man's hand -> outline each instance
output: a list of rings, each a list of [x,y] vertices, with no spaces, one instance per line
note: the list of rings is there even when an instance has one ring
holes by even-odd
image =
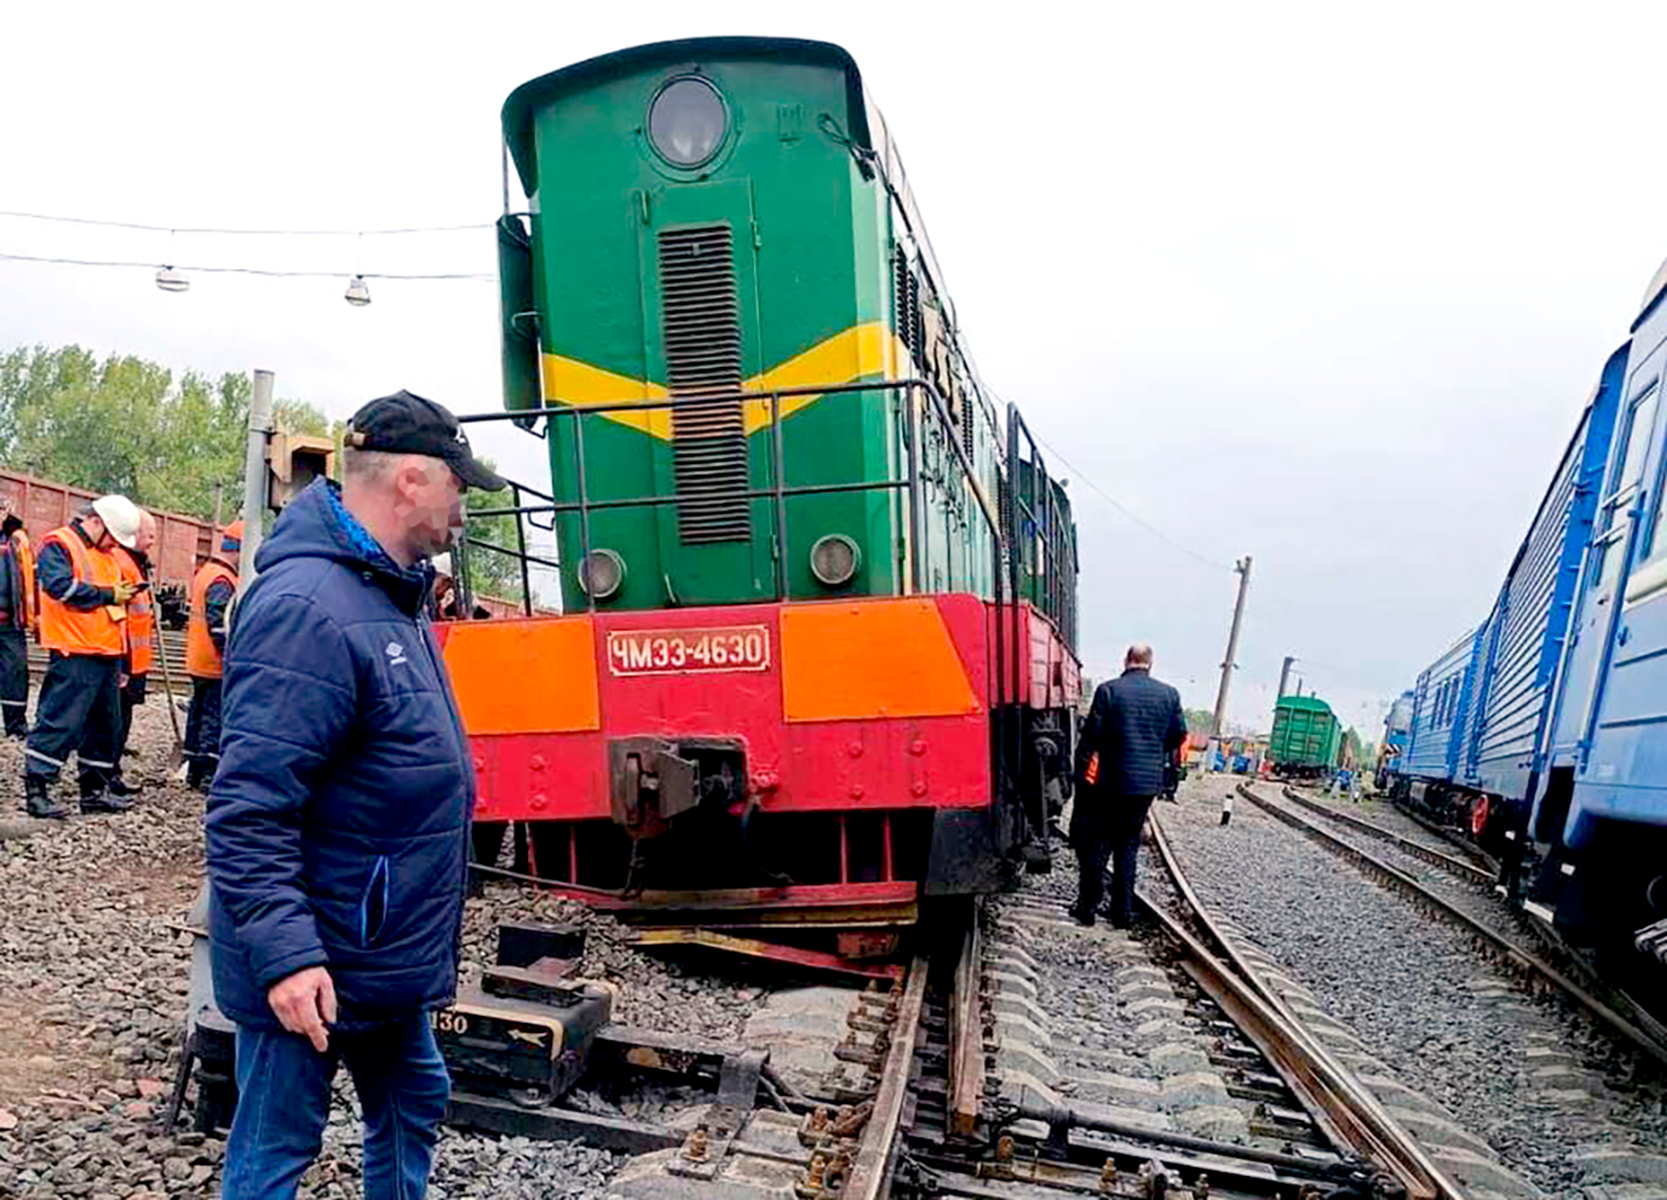
[[[115,605],[124,606],[133,598],[137,591],[135,584],[122,579],[111,586]]]
[[[318,1052],[323,1053],[328,1048],[328,1026],[337,1020],[337,1003],[332,979],[324,967],[316,966],[303,969],[282,979],[268,990],[267,997],[269,1005],[287,1031],[306,1036]]]

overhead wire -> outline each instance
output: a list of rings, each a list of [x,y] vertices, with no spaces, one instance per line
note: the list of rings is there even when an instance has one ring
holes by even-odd
[[[1072,463],[1054,446],[1039,434],[1033,432],[1036,441],[1091,490],[1133,523],[1172,548],[1205,566],[1233,574],[1237,568],[1196,551],[1170,536],[1140,516],[1096,483],[1093,478]]]
[[[339,278],[343,276],[356,276],[366,279],[405,280],[462,280],[493,281],[497,276],[484,273],[447,272],[429,273],[407,273],[356,271],[291,270],[234,266],[212,266],[169,263],[163,264],[179,271],[225,274],[238,274],[282,278]],[[27,255],[0,251],[0,260],[94,267],[152,269],[159,265],[157,261],[80,259],[66,257]]]
[[[162,225],[137,222],[0,209],[0,217],[109,228],[176,234],[234,236],[355,237],[406,235],[492,229],[492,222],[475,222],[464,224],[367,229],[246,229],[222,227],[193,227],[181,225]]]

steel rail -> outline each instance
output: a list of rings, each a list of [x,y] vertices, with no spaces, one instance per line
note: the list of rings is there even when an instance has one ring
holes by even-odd
[[[1190,973],[1238,1027],[1249,1037],[1334,1144],[1355,1153],[1393,1175],[1407,1190],[1408,1200],[1464,1200],[1466,1193],[1367,1089],[1306,1028],[1284,1001],[1227,939],[1199,901],[1178,863],[1155,812],[1152,827],[1159,854],[1194,920],[1223,951],[1231,967],[1215,956],[1171,914],[1142,891],[1138,897],[1165,929],[1191,954]]]
[[[1286,799],[1310,811],[1394,845],[1403,851],[1431,865],[1447,870],[1469,882],[1491,887],[1496,879],[1496,872],[1486,870],[1472,863],[1445,853],[1387,828],[1303,796],[1288,787],[1282,789]]]
[[[1553,985],[1604,1025],[1662,1064],[1667,1064],[1667,1045],[1547,962],[1493,930],[1397,868],[1309,820],[1284,805],[1257,794],[1254,789],[1241,783],[1236,790],[1250,802],[1362,868],[1366,873],[1397,888],[1482,941],[1519,972]]]
[[[951,1047],[949,1061],[949,1129],[952,1134],[967,1135],[975,1130],[985,1082],[983,1038],[983,1018],[980,1006],[980,981],[982,952],[979,907],[975,904],[955,973],[951,1012]]]
[[[840,1194],[842,1200],[878,1200],[887,1193],[920,1026],[927,986],[928,964],[924,956],[917,955],[912,961],[894,1025],[879,1088],[874,1097],[873,1108]]]
[[[1465,841],[1462,836],[1434,822],[1427,817],[1398,801],[1390,801],[1397,810],[1436,837],[1448,843],[1460,852],[1473,858],[1477,864],[1497,878],[1500,870],[1500,863],[1496,857],[1474,845]]]

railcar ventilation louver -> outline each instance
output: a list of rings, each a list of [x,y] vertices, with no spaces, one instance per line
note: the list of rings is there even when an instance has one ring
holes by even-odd
[[[679,399],[739,392],[742,385],[742,349],[732,230],[725,224],[664,230],[658,236],[665,354],[670,395]],[[749,540],[751,531],[748,500],[748,455],[741,400],[674,410],[672,425],[676,491],[684,498],[678,509],[679,535],[683,544],[707,544]]]

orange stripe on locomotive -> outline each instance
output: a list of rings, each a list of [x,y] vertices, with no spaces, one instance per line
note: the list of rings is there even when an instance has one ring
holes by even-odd
[[[446,659],[472,741],[481,782],[478,820],[612,819],[608,741],[622,737],[734,738],[744,747],[749,792],[766,812],[985,806],[991,799],[986,604],[974,596],[946,595],[930,598],[884,599],[498,620],[441,627]],[[764,663],[699,663],[686,643],[680,667],[667,632],[709,633],[760,627],[768,637]],[[651,660],[636,668],[616,649],[630,634],[647,637]]]

